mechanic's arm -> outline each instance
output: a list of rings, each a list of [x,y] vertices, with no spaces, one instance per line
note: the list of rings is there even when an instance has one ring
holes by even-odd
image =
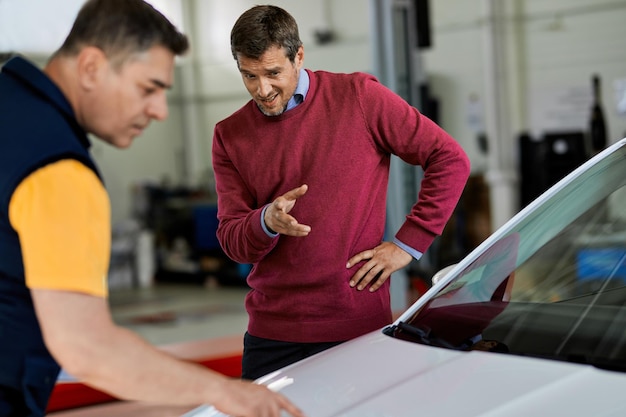
[[[158,350],[131,332],[114,324],[110,316],[106,298],[65,291],[34,289],[31,293],[47,347],[64,370],[84,383],[111,394],[118,398],[176,405],[195,405],[210,403],[223,412],[238,416],[279,416],[281,408],[296,416],[304,415],[284,397],[262,386],[229,378],[198,365],[182,361]]]
[[[210,403],[220,410],[232,415],[254,417],[279,416],[282,408],[299,417],[303,415],[286,398],[262,386],[229,378],[200,366],[179,360],[153,347],[133,333],[114,324],[108,306],[106,277],[109,260],[111,231],[108,196],[95,173],[76,160],[62,160],[40,168],[22,181],[13,193],[9,207],[11,224],[19,235],[23,258],[26,284],[30,290],[46,346],[62,368],[83,382],[123,399],[140,400],[172,405],[195,405]]]

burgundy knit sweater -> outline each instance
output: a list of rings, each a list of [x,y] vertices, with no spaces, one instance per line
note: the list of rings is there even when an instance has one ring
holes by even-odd
[[[361,73],[345,74],[309,71],[310,87],[305,101],[294,109],[274,117],[264,116],[252,101],[216,125],[213,142],[213,160],[218,198],[218,238],[225,253],[236,262],[254,264],[247,280],[252,289],[245,299],[249,318],[248,332],[254,336],[292,342],[322,342],[347,340],[384,326],[391,321],[389,280],[376,292],[358,291],[347,284],[360,265],[347,269],[346,261],[356,253],[376,247],[383,240],[390,155],[395,154],[408,163],[423,166],[424,175],[417,203],[396,235],[400,241],[423,253],[443,229],[457,203],[469,174],[469,162],[463,150],[451,136],[369,75]],[[301,223],[310,225],[312,229],[307,237],[279,236],[271,239],[262,229],[260,216],[264,206],[286,192],[303,184],[308,184],[308,192],[298,200],[290,213]]]

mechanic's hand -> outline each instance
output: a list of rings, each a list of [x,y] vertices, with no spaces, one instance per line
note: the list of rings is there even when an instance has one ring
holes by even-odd
[[[299,187],[289,191],[276,199],[266,208],[264,219],[265,224],[270,230],[280,234],[299,237],[307,236],[311,230],[310,226],[301,224],[292,216],[288,214],[293,208],[297,199],[303,196],[308,191],[308,186],[305,184]]]
[[[218,410],[229,415],[239,417],[281,417],[281,410],[287,411],[292,417],[305,417],[304,413],[284,396],[278,393],[272,391],[264,385],[258,385],[247,381],[231,379],[221,386],[222,392],[215,396],[220,399],[213,404]]]
[[[362,261],[367,260],[365,264],[361,266],[351,279],[349,283],[351,287],[355,287],[359,290],[363,290],[370,283],[369,291],[373,292],[380,288],[392,273],[408,265],[412,261],[412,256],[395,244],[390,242],[384,242],[372,249],[364,251],[356,255],[349,259],[346,267],[350,268]]]

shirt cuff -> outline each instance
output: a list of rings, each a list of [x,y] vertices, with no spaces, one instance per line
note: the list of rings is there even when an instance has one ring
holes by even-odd
[[[270,230],[265,223],[264,218],[264,216],[268,206],[266,205],[263,209],[261,213],[261,215],[260,222],[263,230],[269,237],[274,238],[278,236],[278,233],[276,233]]]
[[[396,238],[394,238],[393,243],[400,247],[400,248],[404,250],[411,255],[414,259],[418,260],[422,257],[423,253],[414,249],[403,243]]]

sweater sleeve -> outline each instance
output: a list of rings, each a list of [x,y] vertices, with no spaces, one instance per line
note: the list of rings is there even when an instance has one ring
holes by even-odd
[[[468,157],[460,145],[444,130],[397,95],[370,76],[361,78],[354,87],[366,122],[370,127],[374,144],[385,152],[396,155],[409,164],[421,166],[424,171],[417,202],[413,205],[404,223],[395,235],[398,240],[423,253],[430,245],[436,236],[442,233],[457,204],[470,173],[470,165]]]
[[[212,149],[213,166],[218,197],[218,217],[219,223],[217,231],[218,240],[226,255],[233,260],[240,263],[256,263],[265,257],[276,245],[281,236],[271,237],[266,234],[261,225],[261,217],[263,210],[263,206],[259,207],[255,197],[246,185],[241,176],[232,162],[224,145],[220,123],[215,127]]]

